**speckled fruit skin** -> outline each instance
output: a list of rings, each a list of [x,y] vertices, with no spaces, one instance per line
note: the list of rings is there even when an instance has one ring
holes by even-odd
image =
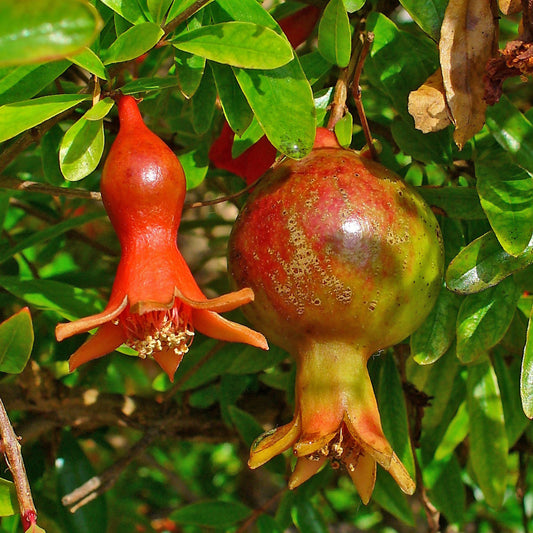
[[[400,342],[419,327],[433,306],[441,286],[443,271],[443,248],[439,226],[431,210],[416,191],[385,167],[351,150],[319,145],[301,161],[287,160],[264,176],[250,197],[234,225],[229,244],[229,272],[236,286],[253,288],[256,300],[244,309],[249,320],[273,342],[294,353],[306,338],[340,340],[356,343],[361,351],[369,354]]]

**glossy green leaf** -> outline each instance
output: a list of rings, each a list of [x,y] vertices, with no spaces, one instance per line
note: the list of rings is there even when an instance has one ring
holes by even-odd
[[[500,393],[495,372],[489,361],[485,361],[480,364],[472,366],[468,369],[467,386],[467,406],[470,423],[469,441],[470,447],[470,462],[477,481],[489,505],[496,508],[501,507],[507,484],[507,465],[508,445]]]
[[[158,24],[162,23],[172,3],[172,0],[147,0],[147,6],[149,11],[153,18],[154,22],[158,23]]]
[[[206,62],[205,58],[176,49],[175,52],[175,60],[177,79],[180,89],[187,98],[191,98],[196,91],[203,77]]]
[[[359,10],[360,9],[365,5],[366,1],[367,0],[344,0],[344,2],[345,8],[347,12],[352,13]]]
[[[216,106],[216,89],[211,71],[208,69],[204,74],[200,84],[192,99],[193,119],[193,124],[194,130],[197,134],[201,135],[208,131],[212,123]]]
[[[533,263],[533,237],[526,249],[516,257],[509,255],[501,246],[493,232],[489,232],[473,241],[456,256],[450,264],[446,273],[446,283],[449,289],[455,292],[466,294],[482,291],[497,284],[508,276],[524,268]]]
[[[115,104],[114,99],[107,97],[100,100],[87,111],[82,117],[86,119],[92,121],[97,121],[101,120],[106,117],[109,112]]]
[[[63,60],[37,65],[27,65],[11,68],[9,72],[0,79],[0,105],[2,105],[32,98],[64,72],[70,65],[69,61]]]
[[[419,187],[417,190],[430,206],[436,206],[445,213],[447,217],[466,220],[474,220],[485,219],[486,216],[481,206],[478,194],[476,190],[472,188],[452,186],[454,187]]]
[[[130,81],[121,88],[121,92],[124,94],[136,94],[142,92],[148,92],[164,90],[178,85],[178,79],[174,76],[170,76],[162,78],[157,77],[141,78]]]
[[[444,16],[445,11],[448,4],[448,0],[399,0],[406,11],[410,14],[413,19],[420,27],[425,32],[437,42],[440,37],[440,30]]]
[[[451,129],[445,129],[441,131],[426,134],[414,128],[414,123],[411,118],[408,122],[399,118],[392,123],[391,132],[397,145],[406,154],[412,156],[415,160],[427,163],[435,163],[448,164],[451,160],[452,153],[451,146],[452,137],[451,133]]]
[[[300,533],[328,533],[328,529],[321,514],[308,498],[299,498],[297,497],[294,505],[291,510],[291,515],[295,526]]]
[[[370,53],[365,62],[365,73],[374,87],[382,92],[387,96],[394,107],[406,121],[412,120],[406,107],[409,93],[419,87],[436,69],[438,65],[437,47],[434,42],[427,38],[402,31],[389,19],[382,14],[374,12],[368,16],[367,29],[373,32],[375,36]]]
[[[207,527],[228,528],[237,524],[246,518],[253,511],[243,504],[234,502],[216,501],[205,501],[184,506],[170,514],[169,518],[177,523],[185,525],[193,525]]]
[[[106,5],[125,19],[132,24],[139,24],[145,22],[147,20],[137,0],[100,0]]]
[[[515,158],[515,163],[523,167],[533,173],[533,125],[515,106],[504,94],[498,103],[487,108],[486,117],[486,123],[493,136],[501,146]]]
[[[287,64],[293,57],[293,51],[288,41],[273,30],[253,23],[233,21],[205,26],[189,32],[180,34],[173,42],[174,46],[179,49],[208,59],[240,68],[263,69],[273,69]]]
[[[232,158],[236,158],[245,151],[258,141],[260,138],[264,136],[264,132],[258,122],[254,117],[249,126],[241,136],[235,135],[232,147]]]
[[[94,171],[98,165],[102,156],[104,147],[104,142],[103,119],[97,120],[88,120],[82,117],[72,126],[67,130],[61,144],[59,153],[61,170],[66,179],[70,181],[79,181]]]
[[[318,36],[318,50],[329,62],[343,68],[347,66],[349,62],[351,53],[351,32],[349,20],[343,0],[330,0],[325,8],[319,23]]]
[[[521,370],[520,391],[522,401],[523,411],[529,419],[533,418],[533,324],[533,307],[529,321],[526,344],[525,344]]]
[[[477,159],[475,165],[477,181],[477,188],[482,206],[495,233],[500,243],[506,252],[515,256],[524,251],[533,235],[533,177],[526,171],[513,163],[511,157],[506,153],[490,151],[486,153],[484,157]]]
[[[67,320],[74,320],[103,310],[102,300],[93,293],[60,282],[49,280],[20,280],[14,276],[0,276],[0,286],[17,297],[38,309],[55,311]]]
[[[216,63],[211,63],[211,67],[222,109],[228,123],[233,131],[238,135],[242,135],[251,123],[253,117],[253,113],[246,99],[235,78],[233,71],[229,66]]]
[[[102,62],[100,58],[89,48],[85,48],[84,50],[77,54],[73,56],[68,56],[69,61],[71,61],[82,68],[102,79],[108,79],[108,74],[105,67]]]
[[[414,477],[415,469],[410,439],[405,399],[401,381],[394,359],[389,352],[381,358],[381,367],[379,381],[379,388],[377,394],[377,399],[381,416],[383,430],[393,449],[411,476]]]
[[[352,140],[353,124],[353,118],[351,113],[347,112],[335,125],[335,134],[340,145],[346,148],[350,146]]]
[[[33,328],[31,316],[29,309],[25,307],[11,317],[0,323],[0,372],[16,374],[20,373],[24,369],[31,354],[34,338]]]
[[[183,13],[187,9],[197,2],[197,0],[174,0],[174,1],[169,10],[167,17],[167,24],[179,15]],[[212,2],[214,0],[209,0],[202,3],[202,8]]]
[[[281,362],[287,358],[287,353],[279,348],[272,346],[266,351],[250,346],[246,346],[237,356],[226,372],[232,374],[253,374],[272,367]]]
[[[103,212],[94,212],[71,218],[50,226],[43,230],[34,232],[24,239],[23,239],[14,246],[1,251],[0,254],[0,265],[18,253],[26,249],[36,245],[42,244],[47,241],[65,233],[66,232],[98,218],[105,216]]]
[[[194,150],[179,154],[179,159],[185,173],[187,188],[187,190],[193,189],[202,183],[206,176],[209,166],[209,162],[207,146],[205,144],[201,144]]]
[[[13,515],[19,512],[18,503],[14,483],[5,479],[0,478],[0,516],[4,517]]]
[[[464,401],[460,406],[455,416],[448,426],[435,452],[434,457],[436,461],[440,461],[450,456],[458,445],[466,438],[469,430],[469,423],[468,412]]]
[[[56,482],[58,500],[92,478],[95,474],[91,464],[77,440],[70,432],[64,431],[54,464],[55,466],[54,478]],[[97,498],[78,509],[76,513],[71,513],[66,507],[60,506],[59,515],[57,519],[61,520],[63,532],[92,533],[96,531],[107,532],[107,512],[105,498]]]
[[[36,2],[29,0],[0,0],[0,11],[3,15],[0,19],[0,65],[10,65],[35,63],[62,58],[77,52],[92,43],[101,27],[102,23],[97,11],[92,4],[84,0],[40,0]]]
[[[408,525],[414,526],[414,520],[413,513],[406,496],[401,490],[393,479],[390,474],[381,468],[378,467],[376,483],[372,498],[375,501],[387,511]]]
[[[22,101],[5,105],[0,107],[0,142],[7,140],[73,107],[82,102],[90,99],[91,95],[61,94],[41,97],[30,100]]]
[[[102,57],[105,65],[126,61],[137,58],[149,50],[156,45],[164,34],[163,30],[156,23],[146,22],[132,27],[120,35],[112,45],[106,50],[102,52]]]
[[[511,277],[502,281],[496,286],[475,294],[469,295],[462,302],[457,319],[457,356],[464,363],[470,363],[476,360],[489,349],[499,342],[505,334],[513,318],[520,293]]]
[[[443,286],[436,303],[429,315],[421,326],[411,335],[410,340],[411,353],[418,364],[432,364],[445,354],[451,345],[455,337],[457,315],[459,307],[459,298]]]

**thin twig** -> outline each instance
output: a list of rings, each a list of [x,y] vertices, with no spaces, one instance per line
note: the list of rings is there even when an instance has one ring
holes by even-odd
[[[36,512],[21,452],[21,447],[18,439],[14,431],[3,403],[0,398],[0,436],[2,440],[3,449],[7,464],[12,474],[20,510],[24,530],[28,529],[31,525],[36,523]]]
[[[101,192],[90,191],[78,188],[71,189],[62,187],[55,186],[33,181],[20,179],[11,177],[4,176],[0,178],[0,188],[12,190],[26,191],[31,192],[44,194],[52,196],[60,196],[70,198],[75,198],[86,199],[96,201],[101,201]]]
[[[70,507],[70,512],[74,513],[82,507],[92,501],[100,495],[112,488],[122,473],[133,461],[144,453],[147,449],[159,436],[156,428],[152,427],[126,452],[122,458],[117,461],[107,469],[100,476],[95,476],[73,491],[62,498],[62,504],[67,507]]]
[[[165,35],[162,39],[173,31],[182,23],[194,14],[212,0],[197,0],[190,6],[162,28],[165,33]]]

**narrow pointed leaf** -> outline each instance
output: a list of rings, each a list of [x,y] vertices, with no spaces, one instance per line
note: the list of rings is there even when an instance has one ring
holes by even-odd
[[[68,59],[77,65],[91,73],[102,79],[108,79],[108,75],[106,69],[101,60],[90,48],[86,48],[77,54],[72,56],[68,56]]]
[[[21,310],[0,324],[0,371],[3,372],[16,374],[22,372],[31,354],[34,338],[33,328],[30,310],[26,307]]]
[[[349,19],[343,0],[330,0],[324,11],[319,24],[318,37],[318,49],[325,59],[334,64],[342,68],[346,67],[349,63],[351,52],[351,35]]]
[[[0,142],[7,140],[73,107],[82,102],[91,99],[90,95],[61,94],[57,95],[47,96],[5,105],[0,107]]]
[[[482,206],[495,233],[500,243],[506,252],[515,256],[519,255],[527,246],[533,235],[533,176],[517,165],[513,164],[512,160],[508,153],[502,152],[487,151],[484,157],[479,158],[475,163],[477,182],[477,188]]]
[[[176,49],[175,52],[175,60],[177,79],[181,92],[188,98],[192,97],[198,88],[203,77],[206,61],[204,57],[198,56]]]
[[[447,288],[442,288],[436,303],[429,315],[420,328],[412,334],[410,340],[411,352],[415,360],[419,364],[432,364],[445,354],[451,345],[455,337],[456,329],[456,322],[459,305],[459,300],[456,294],[452,293]]]
[[[125,19],[132,24],[139,24],[147,20],[137,0],[100,0],[106,5]]]
[[[201,27],[195,30],[181,34],[173,41],[173,45],[179,49],[208,59],[240,68],[267,69],[277,68],[286,64],[293,58],[293,51],[287,39],[270,29],[253,23],[233,21]]]
[[[84,0],[40,0],[36,3],[32,0],[0,0],[0,11],[3,15],[0,19],[0,65],[10,65],[36,63],[62,58],[82,50],[86,46],[90,45],[96,36],[102,25],[99,14],[92,4]]]
[[[132,27],[120,35],[114,43],[106,50],[102,54],[105,65],[126,61],[137,58],[155,46],[164,34],[163,30],[156,23],[146,22]]]
[[[438,461],[445,459],[451,455],[455,449],[464,439],[467,435],[469,430],[469,423],[468,412],[466,408],[466,401],[460,405],[460,406],[455,416],[450,423],[435,452],[435,460]]]
[[[168,13],[166,22],[167,24],[175,18],[193,5],[198,0],[174,0],[170,8]],[[202,3],[201,8],[205,7],[214,0],[209,0]]]
[[[234,502],[216,501],[205,501],[184,506],[170,514],[169,518],[177,523],[185,525],[193,525],[207,527],[228,528],[237,524],[248,516],[253,511],[242,504]]]
[[[468,368],[467,387],[467,405],[470,422],[470,462],[478,483],[489,505],[496,508],[501,507],[507,483],[507,466],[508,444],[500,395],[497,379],[493,368],[489,361]]]
[[[521,372],[520,391],[523,409],[527,417],[531,419],[533,418],[533,324],[533,308],[529,321],[526,344],[524,350]]]
[[[457,319],[457,356],[464,363],[471,363],[500,341],[505,334],[513,318],[520,293],[512,278],[508,278],[496,286],[481,292],[467,296],[462,302]]]
[[[172,0],[147,0],[147,6],[149,11],[153,18],[154,22],[159,24],[162,22],[172,3]]]
[[[311,501],[307,498],[296,498],[295,504],[290,512],[294,523],[297,529],[301,533],[327,533],[328,529],[323,518]]]
[[[533,237],[525,250],[515,257],[507,253],[501,246],[493,232],[489,232],[473,241],[456,256],[450,264],[446,273],[446,285],[452,291],[464,294],[469,294],[479,292],[495,285],[508,276],[528,266],[533,263]]]
[[[445,11],[448,1],[446,0],[399,0],[406,11],[410,14],[413,19],[420,27],[425,32],[437,42],[440,36],[440,30],[444,16]]]

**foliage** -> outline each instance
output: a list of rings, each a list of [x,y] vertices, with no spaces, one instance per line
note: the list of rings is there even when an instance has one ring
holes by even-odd
[[[500,102],[487,108],[484,128],[456,147],[453,125],[426,134],[415,128],[408,98],[439,66],[439,42],[446,0],[270,2],[251,0],[77,0],[0,0],[0,222],[3,230],[0,245],[0,394],[22,438],[22,449],[41,525],[48,533],[98,531],[245,531],[326,531],[335,524],[347,531],[421,531],[440,518],[440,526],[463,530],[473,522],[482,530],[516,531],[533,526],[530,460],[533,448],[533,332],[533,86],[519,78],[508,79]],[[54,325],[103,310],[121,250],[96,195],[104,157],[119,127],[114,99],[118,91],[138,97],[145,122],[177,153],[188,177],[189,203],[180,230],[180,247],[206,295],[229,291],[224,259],[228,234],[244,196],[234,196],[246,186],[241,178],[210,163],[208,153],[226,120],[237,134],[232,155],[237,157],[264,135],[281,154],[300,159],[312,148],[315,128],[326,124],[336,82],[363,28],[375,34],[361,79],[362,98],[372,133],[381,147],[380,160],[418,189],[439,216],[446,252],[446,279],[436,306],[422,327],[402,344],[374,357],[369,364],[386,434],[404,463],[418,472],[416,496],[404,496],[385,471],[380,472],[371,504],[363,507],[347,475],[327,467],[292,493],[285,488],[290,457],[278,458],[252,473],[246,466],[249,444],[263,430],[289,421],[293,396],[294,363],[274,345],[268,353],[245,345],[217,343],[198,334],[172,385],[153,361],[137,359],[126,347],[69,375],[66,359],[84,339],[55,342]],[[325,8],[310,38],[295,53],[278,22],[311,3]],[[100,496],[71,515],[60,499],[96,475],[101,478]],[[0,479],[0,532],[21,530],[11,484]],[[366,141],[351,99],[348,112],[337,132],[342,143],[361,150]],[[500,21],[501,44],[517,35],[519,17],[510,15]],[[192,209],[191,204],[224,196],[227,202]]]

